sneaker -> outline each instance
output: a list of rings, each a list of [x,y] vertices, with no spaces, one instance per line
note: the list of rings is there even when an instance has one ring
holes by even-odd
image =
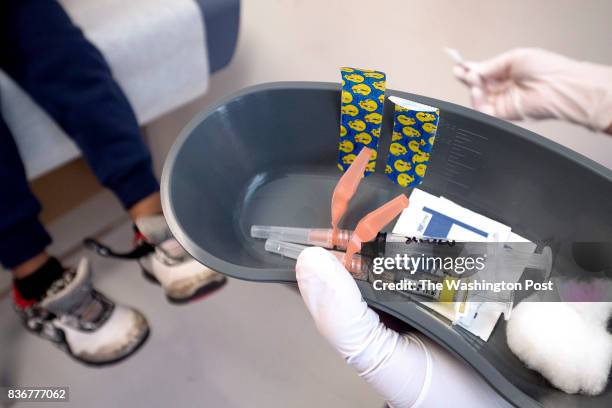
[[[227,281],[226,277],[201,264],[195,260],[185,251],[171,234],[163,215],[143,217],[136,221],[136,245],[132,251],[125,253],[119,253],[93,239],[85,239],[86,246],[103,256],[125,259],[136,259],[140,265],[143,273],[148,280],[161,285],[169,301],[176,303],[185,303],[210,293],[223,286]]]
[[[149,332],[148,324],[144,316],[135,309],[116,304],[92,287],[90,265],[87,258],[82,258],[76,269],[67,269],[62,278],[53,283],[43,298],[38,302],[31,304],[21,299],[18,293],[14,291],[16,310],[28,330],[54,343],[78,361],[93,365],[103,365],[119,361],[135,352],[145,341]]]

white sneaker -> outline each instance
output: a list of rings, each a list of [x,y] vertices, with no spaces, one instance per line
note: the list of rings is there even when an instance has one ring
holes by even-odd
[[[128,253],[118,253],[96,241],[92,239],[85,240],[86,245],[101,255],[124,259],[137,259],[146,278],[161,285],[170,301],[176,303],[184,303],[209,293],[223,286],[227,280],[224,276],[199,263],[188,254],[172,236],[163,215],[138,218],[136,222],[136,247]]]
[[[116,362],[130,355],[143,344],[149,333],[148,323],[140,312],[132,308],[116,304],[92,287],[90,266],[87,258],[82,258],[77,269],[67,269],[63,276],[51,286],[41,301],[24,308],[16,307],[17,312],[28,330],[54,343],[74,358],[86,364],[101,365]]]
[[[189,256],[174,238],[170,238],[154,246],[155,251],[142,257],[138,261],[142,268],[145,277],[161,285],[170,301],[179,303],[189,301],[218,289],[226,283],[226,277],[201,264]]]

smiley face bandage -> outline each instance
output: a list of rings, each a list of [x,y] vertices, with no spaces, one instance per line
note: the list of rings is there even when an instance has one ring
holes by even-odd
[[[413,187],[419,185],[423,180],[434,144],[439,118],[439,109],[433,107],[396,97],[388,98],[395,104],[394,121],[391,145],[385,172],[392,181],[404,187]]]
[[[341,68],[342,82],[340,130],[338,168],[345,172],[365,145],[374,151],[365,170],[366,176],[374,172],[376,161],[376,150],[380,136],[383,111],[386,77],[385,73],[377,71],[352,68]]]

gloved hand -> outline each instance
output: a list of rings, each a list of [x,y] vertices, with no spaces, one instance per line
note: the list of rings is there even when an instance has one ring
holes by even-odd
[[[510,406],[490,388],[474,371],[419,333],[400,334],[385,327],[376,313],[367,306],[354,280],[341,263],[329,252],[321,248],[313,247],[304,250],[298,258],[296,272],[301,295],[320,332],[352,367],[393,407],[440,406],[505,407]]]
[[[593,130],[612,132],[612,67],[574,60],[548,51],[539,49],[519,48],[507,52],[483,62],[466,62],[457,64],[453,70],[455,76],[470,88],[473,107],[485,113],[510,120],[519,120],[527,118],[540,119],[557,118],[583,125]]]

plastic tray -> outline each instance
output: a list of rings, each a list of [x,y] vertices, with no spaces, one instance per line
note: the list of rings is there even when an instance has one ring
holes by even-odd
[[[244,90],[198,116],[188,125],[170,151],[162,176],[162,202],[171,230],[189,253],[202,263],[227,275],[241,279],[272,282],[295,282],[294,262],[265,252],[262,241],[251,239],[248,232],[252,224],[269,224],[291,226],[328,226],[330,221],[330,196],[340,174],[336,167],[339,120],[339,85],[328,83],[291,83],[266,84]],[[495,118],[449,103],[415,95],[388,90],[386,95],[396,95],[441,108],[441,119],[431,164],[421,188],[433,194],[442,195],[466,207],[511,226],[513,230],[535,242],[544,240],[555,248],[570,240],[609,240],[612,236],[612,172],[580,155],[531,132]],[[539,374],[526,368],[508,349],[505,338],[505,323],[501,319],[487,343],[451,327],[415,303],[379,303],[367,284],[359,283],[363,296],[372,306],[389,313],[421,331],[468,363],[507,400],[520,407],[542,406],[612,407],[612,388],[597,397],[564,394],[551,386]],[[383,174],[392,123],[392,103],[386,103],[376,174],[364,179],[343,223],[350,228],[370,210],[405,190],[391,183]],[[570,260],[561,266],[571,273],[587,273]]]

